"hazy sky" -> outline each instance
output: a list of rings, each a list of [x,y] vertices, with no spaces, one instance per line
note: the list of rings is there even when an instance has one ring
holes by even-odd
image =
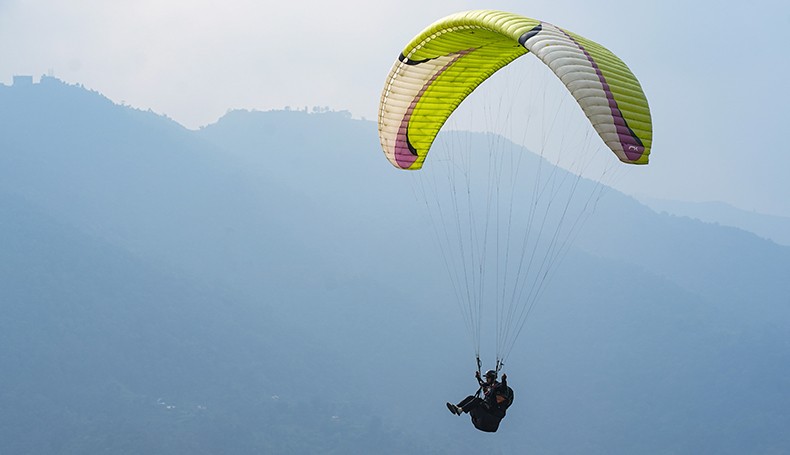
[[[452,0],[379,2],[369,0],[325,1],[183,0],[0,0],[0,81],[9,85],[12,75],[53,73],[57,77],[101,92],[113,100],[167,115],[191,129],[214,122],[229,109],[244,108],[265,110],[287,106],[328,106],[351,111],[356,117],[375,119],[379,95],[386,75],[404,44],[430,22],[456,11],[483,8],[502,9],[551,22],[606,45],[626,62],[640,80],[650,102],[655,130],[651,165],[628,174],[616,184],[625,192],[692,201],[721,200],[745,209],[790,216],[790,151],[783,133],[790,128],[790,91],[785,88],[790,66],[786,45],[790,40],[790,7],[786,1],[721,2],[717,1],[550,0],[477,2]]]

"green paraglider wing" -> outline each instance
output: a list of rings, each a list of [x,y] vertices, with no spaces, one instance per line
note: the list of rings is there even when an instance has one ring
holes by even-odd
[[[437,134],[449,116],[464,99],[491,75],[520,56],[532,52],[556,74],[576,100],[604,142],[624,163],[647,164],[652,142],[652,124],[647,100],[637,79],[621,60],[601,45],[550,24],[511,13],[488,10],[477,10],[454,14],[438,21],[424,30],[407,45],[389,73],[381,98],[378,117],[380,141],[386,156],[392,164],[401,169],[420,169]]]

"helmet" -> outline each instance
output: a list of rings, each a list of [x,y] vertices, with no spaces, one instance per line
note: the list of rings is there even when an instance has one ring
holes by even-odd
[[[485,373],[485,377],[488,378],[492,378],[496,379],[497,377],[498,376],[496,371],[494,370],[489,370]]]

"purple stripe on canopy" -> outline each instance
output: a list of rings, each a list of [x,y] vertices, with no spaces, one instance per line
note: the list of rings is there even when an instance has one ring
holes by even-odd
[[[454,55],[452,59],[434,74],[431,77],[420,90],[411,102],[405,113],[400,125],[397,135],[394,149],[395,159],[398,166],[402,169],[407,169],[417,160],[418,156],[417,150],[413,148],[408,137],[408,130],[410,119],[416,106],[429,87],[436,81],[439,76],[443,73],[459,59],[474,50],[474,48],[460,51]]]
[[[627,158],[633,162],[641,158],[645,148],[642,144],[640,139],[636,136],[627,124],[609,86],[607,81],[594,59],[584,47],[566,32],[563,29],[562,32],[575,44],[579,47],[593,67],[601,83],[607,98],[620,143]]]

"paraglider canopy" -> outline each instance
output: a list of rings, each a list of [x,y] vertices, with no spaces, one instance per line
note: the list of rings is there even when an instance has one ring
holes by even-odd
[[[381,98],[378,120],[381,145],[389,161],[398,168],[414,170],[420,169],[437,134],[448,117],[464,99],[491,75],[520,56],[532,52],[556,74],[574,97],[597,132],[609,148],[624,163],[647,164],[652,141],[652,124],[647,101],[638,81],[627,66],[616,56],[603,46],[549,23],[506,12],[489,10],[476,10],[459,13],[443,18],[422,31],[404,48],[389,74]]]

